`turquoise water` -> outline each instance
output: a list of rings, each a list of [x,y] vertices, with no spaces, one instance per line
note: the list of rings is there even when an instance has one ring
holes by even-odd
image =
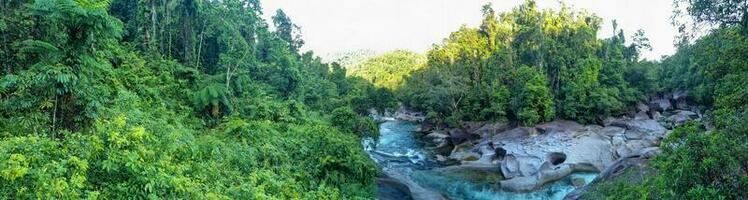
[[[553,183],[546,185],[540,189],[532,192],[522,193],[503,191],[499,188],[498,179],[490,180],[485,179],[490,176],[471,175],[472,172],[459,173],[449,173],[432,171],[415,171],[411,176],[413,180],[424,186],[436,189],[440,191],[451,199],[480,200],[502,200],[523,199],[552,200],[563,199],[565,195],[576,189],[571,184],[571,180],[576,177],[583,178],[586,184],[592,181],[598,175],[595,173],[576,173]]]
[[[573,178],[582,178],[586,184],[596,177],[597,173],[575,173],[558,181],[547,185],[536,191],[524,193],[509,192],[501,190],[499,186],[500,176],[492,173],[465,171],[447,171],[434,168],[428,152],[424,148],[424,143],[419,140],[415,132],[417,125],[409,122],[394,120],[389,120],[380,124],[380,137],[375,141],[371,139],[364,139],[363,144],[372,159],[384,170],[395,170],[409,175],[411,179],[420,185],[440,192],[451,199],[480,200],[526,199],[551,200],[562,199],[565,195],[574,190],[574,186],[570,185]],[[389,188],[380,188],[384,191]]]

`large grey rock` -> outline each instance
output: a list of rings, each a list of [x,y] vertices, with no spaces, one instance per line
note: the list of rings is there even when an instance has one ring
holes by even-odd
[[[624,135],[627,140],[638,140],[643,139],[646,135],[647,133],[639,131],[633,130],[627,130]]]
[[[601,133],[603,135],[610,137],[612,137],[618,135],[624,135],[624,134],[626,130],[623,128],[615,126],[608,126],[603,128],[598,132]]]
[[[477,129],[476,129],[474,133],[480,135],[482,139],[483,138],[487,138],[502,132],[505,131],[510,128],[509,124],[501,122],[496,122],[494,123],[488,123]]]
[[[546,134],[558,132],[563,132],[565,131],[570,132],[579,131],[585,128],[581,125],[573,121],[560,120],[558,121],[554,121],[542,124],[536,126],[536,129],[541,133]]]
[[[584,178],[579,177],[575,177],[570,180],[571,181],[571,185],[577,188],[584,186],[586,182]]]
[[[636,175],[630,177],[638,177],[639,180],[625,180],[628,181],[633,181],[632,184],[636,184],[642,181],[642,178],[650,175],[651,171],[647,166],[649,159],[639,156],[631,156],[629,157],[624,157],[617,160],[600,173],[591,183],[575,190],[566,195],[564,198],[566,200],[589,199],[591,197],[585,197],[584,194],[593,189],[594,189],[593,185],[612,180],[622,176],[629,168],[634,168]]]
[[[425,148],[429,149],[438,155],[449,155],[452,151],[454,147],[447,141],[446,142],[440,143],[435,146],[429,146]]]
[[[542,170],[543,163],[548,162],[556,162],[552,155],[563,155],[564,158],[561,163],[554,164],[577,164],[591,167],[598,171],[604,169],[607,164],[611,163],[614,159],[614,154],[609,137],[599,132],[607,128],[594,126],[586,127],[573,122],[565,121],[558,121],[536,126],[536,129],[542,130],[543,134],[533,135],[531,133],[533,129],[527,128],[518,128],[503,132],[494,136],[492,142],[493,146],[505,155],[501,163],[501,170],[507,178],[532,176]],[[619,132],[609,134],[618,134],[624,130],[619,127],[606,129],[610,132]]]
[[[468,140],[470,136],[467,132],[460,128],[453,128],[448,131],[448,133],[450,137],[451,142],[454,144],[459,144],[464,142]]]
[[[480,158],[480,154],[474,152],[468,151],[460,151],[456,152],[454,152],[448,157],[459,161],[474,161],[479,159]]]
[[[490,138],[491,142],[496,146],[501,146],[501,143],[510,143],[517,142],[525,138],[527,138],[531,135],[533,135],[537,134],[537,131],[533,128],[523,127],[520,127],[512,129],[502,132],[495,135]]]
[[[684,124],[685,123],[689,121],[694,120],[699,118],[698,114],[691,111],[681,110],[679,110],[672,115],[666,118],[666,122],[667,122],[669,126],[673,127]]]
[[[450,136],[445,133],[441,131],[435,131],[423,136],[425,140],[431,143],[426,148],[430,149],[437,154],[442,155],[449,155],[453,149],[453,147],[451,144]]]
[[[654,120],[641,120],[621,119],[623,120],[618,120],[611,123],[611,126],[616,126],[621,127],[626,129],[626,134],[628,138],[631,135],[630,137],[635,138],[638,136],[650,135],[657,136],[662,136],[667,130],[663,125]]]
[[[519,192],[526,192],[535,190],[539,188],[548,183],[559,180],[569,175],[574,172],[584,171],[588,171],[590,169],[584,165],[568,164],[564,164],[551,168],[545,169],[540,171],[536,174],[529,176],[518,177],[501,181],[500,182],[502,189],[510,191]]]
[[[400,107],[394,114],[393,118],[406,121],[417,122],[422,122],[426,119],[424,114],[420,112],[412,111],[404,107]]]
[[[452,165],[459,164],[460,161],[452,158],[441,155],[436,155],[436,160],[440,165],[447,166]]]
[[[437,141],[444,140],[450,137],[449,135],[443,132],[439,131],[435,131],[430,133],[425,136],[424,137],[433,141]]]
[[[653,142],[652,141],[642,140],[631,140],[633,141],[629,141],[623,145],[618,147],[617,151],[616,149],[616,153],[620,159],[620,157],[625,157],[637,155],[640,155],[643,149],[654,146]]]
[[[407,189],[408,193],[413,200],[442,200],[447,199],[440,193],[432,190],[421,186],[412,180],[411,180],[409,176],[397,171],[389,171],[385,170],[383,173],[390,185],[391,184],[396,185],[404,190]]]
[[[652,114],[652,119],[658,121],[662,120],[663,118],[663,117],[661,113],[657,111],[653,111]]]
[[[655,111],[659,111],[661,112],[669,110],[673,108],[673,107],[669,99],[660,98],[662,99],[658,99],[651,101],[649,107],[655,110]]]
[[[650,118],[647,112],[645,111],[640,111],[636,113],[634,117],[635,120],[645,120],[650,119]]]
[[[677,91],[672,94],[672,98],[675,103],[674,107],[677,109],[687,110],[689,108],[688,101],[688,92],[686,91]]]
[[[460,122],[460,125],[466,132],[471,133],[475,133],[478,129],[483,127],[486,123],[484,122],[478,122],[466,121],[462,121],[464,122]]]
[[[639,102],[640,103],[637,103],[636,107],[638,112],[648,112],[650,110],[649,106],[648,106],[643,103]]]
[[[661,154],[662,152],[662,150],[658,147],[650,147],[642,149],[641,148],[639,155],[643,157],[644,158],[649,159],[653,158],[657,155]]]
[[[537,157],[524,155],[520,156],[512,155],[507,155],[504,159],[500,166],[502,174],[505,178],[511,178],[515,177],[528,176],[537,172],[541,165],[543,161],[542,159]]]
[[[634,155],[650,154],[655,155],[658,151],[652,147],[656,146],[667,130],[655,120],[645,119],[617,118],[609,120],[610,126],[589,125],[585,126],[569,121],[556,121],[538,125],[534,127],[519,127],[497,133],[482,134],[488,136],[479,140],[467,142],[457,147],[452,152],[451,159],[464,159],[460,164],[453,167],[472,165],[497,169],[506,179],[501,181],[501,188],[512,191],[527,191],[534,190],[549,182],[560,179],[573,172],[580,171],[603,171],[613,164],[616,158]],[[488,124],[475,130],[478,132],[488,126]],[[455,134],[451,133],[450,138]]]

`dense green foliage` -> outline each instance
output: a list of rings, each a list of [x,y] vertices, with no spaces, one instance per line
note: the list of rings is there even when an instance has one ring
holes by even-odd
[[[748,141],[748,77],[748,38],[741,34],[741,27],[725,27],[713,31],[711,34],[698,40],[693,44],[681,46],[676,54],[663,61],[664,88],[672,90],[687,90],[694,95],[695,100],[707,106],[712,114],[709,124],[692,123],[676,128],[661,145],[665,152],[652,163],[660,173],[639,185],[627,185],[625,191],[614,195],[623,198],[682,199],[738,199],[748,197]],[[704,125],[710,125],[714,128],[707,131]]]
[[[360,136],[376,136],[376,125],[366,115],[371,107],[384,111],[394,104],[392,95],[359,78],[346,78],[346,70],[338,65],[324,63],[310,52],[299,52],[303,44],[297,26],[280,9],[272,19],[273,32],[261,17],[259,1],[253,0],[205,1],[148,1],[126,0],[99,1],[77,0],[30,0],[4,2],[0,12],[0,107],[0,199],[158,198],[177,199],[349,199],[373,197],[376,168],[363,151],[359,142]]]
[[[361,63],[357,64],[359,66],[352,66],[349,71],[349,75],[363,78],[376,86],[386,88],[392,90],[403,86],[404,79],[408,77],[414,71],[423,67],[426,61],[425,57],[416,53],[404,50],[396,50],[385,54],[370,58]]]
[[[483,9],[483,20],[478,28],[463,27],[429,52],[427,66],[415,72],[400,91],[405,104],[416,109],[426,111],[431,119],[451,123],[462,120],[510,120],[529,125],[558,118],[569,119],[585,122],[596,122],[608,116],[625,112],[628,106],[644,98],[643,88],[652,81],[645,73],[634,79],[623,78],[631,71],[640,69],[647,63],[639,60],[639,52],[649,46],[641,30],[636,34],[634,42],[626,47],[624,35],[614,24],[615,35],[608,39],[602,40],[596,38],[602,19],[585,12],[578,12],[564,6],[558,11],[538,9],[533,0],[526,3],[506,13],[496,14],[488,4]]]
[[[658,76],[660,80],[659,87],[664,91],[688,91],[693,100],[701,105],[710,115],[710,120],[698,123],[690,123],[675,129],[663,142],[661,146],[664,152],[653,161],[652,166],[659,172],[638,184],[620,184],[617,191],[608,191],[609,198],[614,199],[745,199],[748,195],[748,129],[748,30],[744,23],[732,23],[729,18],[719,19],[713,18],[719,16],[745,16],[745,1],[733,1],[711,0],[709,1],[689,1],[689,12],[698,21],[708,20],[712,23],[719,23],[720,27],[692,43],[681,43],[676,54],[663,59]],[[741,6],[743,10],[732,10]]]
[[[612,183],[603,189],[611,199],[735,199],[748,197],[748,25],[745,0],[674,0],[697,22],[719,25],[694,43],[682,42],[676,54],[655,62],[639,59],[639,52],[650,48],[643,31],[636,32],[629,44],[614,22],[614,35],[606,39],[597,39],[601,18],[564,6],[559,10],[539,10],[532,0],[506,13],[495,13],[489,4],[483,8],[483,20],[478,28],[462,27],[423,56],[402,50],[362,60],[371,53],[364,52],[344,58],[344,65],[324,63],[311,52],[300,52],[304,44],[298,26],[280,9],[268,22],[263,20],[259,0],[202,1],[74,0],[21,0],[0,2],[0,199],[161,199],[366,199],[374,197],[376,167],[361,149],[360,137],[377,137],[377,126],[366,114],[393,110],[399,99],[406,106],[426,112],[430,121],[455,126],[466,120],[504,120],[530,125],[561,118],[594,123],[629,111],[631,105],[659,92],[687,91],[711,119],[676,128],[662,144],[663,154],[651,163],[657,174],[641,179],[642,184]]]

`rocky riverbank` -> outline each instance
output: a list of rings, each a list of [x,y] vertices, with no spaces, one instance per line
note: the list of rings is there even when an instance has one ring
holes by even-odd
[[[513,127],[506,123],[472,122],[465,122],[454,128],[437,128],[424,122],[423,114],[402,109],[391,116],[397,119],[421,122],[420,139],[426,142],[426,148],[434,152],[432,160],[437,161],[440,169],[451,170],[477,171],[497,174],[499,186],[502,190],[516,192],[526,192],[536,190],[547,184],[565,178],[575,172],[596,172],[611,173],[625,169],[630,165],[620,163],[633,159],[647,160],[660,152],[659,143],[669,133],[671,128],[691,120],[700,120],[702,116],[697,109],[688,105],[686,99],[687,95],[682,93],[674,93],[651,99],[650,103],[639,103],[629,115],[604,120],[602,124],[584,125],[571,121],[554,121],[530,127]],[[610,167],[618,167],[615,171]],[[583,183],[575,186],[583,187]],[[415,184],[410,182],[405,185]]]

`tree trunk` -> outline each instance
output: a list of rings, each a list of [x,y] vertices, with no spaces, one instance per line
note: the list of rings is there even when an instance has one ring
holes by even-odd
[[[156,0],[152,0],[150,1],[151,7],[150,11],[151,25],[151,36],[154,38],[151,38],[150,42],[152,50],[154,47],[154,42],[156,39],[156,26],[157,22],[156,13]]]
[[[53,138],[55,137],[56,125],[56,117],[58,105],[58,96],[55,91],[55,97],[53,113],[53,121],[52,128]]]

